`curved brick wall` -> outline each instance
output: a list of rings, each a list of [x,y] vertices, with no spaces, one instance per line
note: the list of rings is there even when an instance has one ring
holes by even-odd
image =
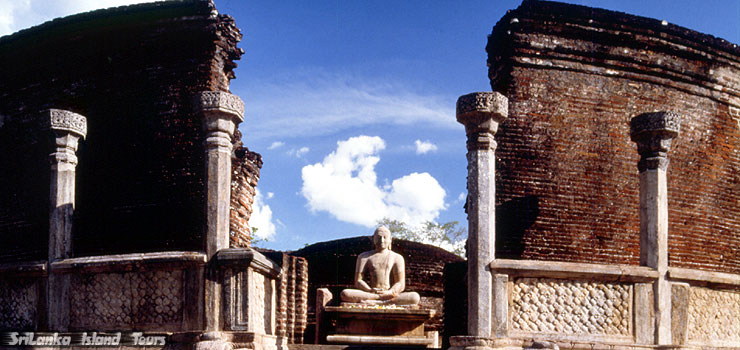
[[[0,39],[0,162],[0,260],[45,259],[48,230],[50,131],[42,127],[35,113],[46,108],[67,109],[87,116],[88,136],[78,151],[76,215],[73,235],[75,256],[170,250],[201,250],[204,225],[204,153],[200,119],[192,112],[191,99],[196,92],[210,90],[227,91],[234,63],[243,53],[235,46],[241,37],[230,16],[216,15],[211,1],[190,0],[139,5],[96,11],[55,20]]]
[[[497,135],[498,257],[585,262],[639,264],[639,186],[636,145],[629,138],[629,119],[639,113],[662,110],[677,111],[683,118],[680,132],[669,155],[668,181],[669,229],[669,259],[672,266],[740,273],[740,128],[740,50],[729,42],[656,20],[603,10],[543,1],[525,1],[520,7],[504,16],[494,28],[487,47],[490,79],[493,88],[506,94],[510,98],[509,119],[500,127]]]

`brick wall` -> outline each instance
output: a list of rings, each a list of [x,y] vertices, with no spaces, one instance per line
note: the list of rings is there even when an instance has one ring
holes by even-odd
[[[250,247],[251,243],[251,228],[248,223],[253,211],[252,206],[256,193],[256,189],[262,165],[262,159],[260,154],[251,151],[242,145],[241,138],[241,132],[236,129],[235,136],[234,153],[232,159],[232,172],[231,193],[230,216],[230,247]]]
[[[293,256],[281,252],[269,251],[262,251],[266,256],[279,263],[283,271],[278,282],[279,288],[277,302],[276,323],[276,335],[287,338],[289,344],[303,344],[307,323],[308,287],[308,264],[307,260],[301,257]]]
[[[639,186],[636,145],[629,138],[629,119],[639,113],[662,110],[673,110],[684,117],[680,132],[668,156],[669,256],[671,266],[686,267],[740,273],[740,155],[736,150],[740,144],[740,128],[735,110],[740,104],[740,50],[725,41],[655,20],[608,11],[552,2],[531,1],[506,14],[495,27],[487,45],[490,80],[493,88],[503,92],[510,98],[510,114],[497,133],[498,257],[604,263],[639,264]]]
[[[0,236],[4,239],[0,260],[45,259],[48,230],[48,133],[33,115],[44,108],[67,109],[87,116],[88,136],[78,151],[76,215],[74,219],[74,252],[75,256],[167,250],[201,250],[203,245],[204,215],[204,153],[200,118],[192,112],[191,99],[196,92],[210,90],[227,91],[233,68],[243,52],[235,46],[242,36],[229,16],[212,14],[215,9],[210,1],[191,0],[138,5],[98,11],[62,18],[0,39],[0,114],[3,120],[0,130],[0,185]]]

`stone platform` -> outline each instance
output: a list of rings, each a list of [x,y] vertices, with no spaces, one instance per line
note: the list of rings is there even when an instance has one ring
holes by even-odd
[[[366,308],[326,306],[324,311],[328,317],[335,321],[334,333],[327,335],[326,342],[336,344],[371,345],[404,346],[419,347],[425,348],[435,345],[436,334],[424,334],[424,323],[435,315],[435,311],[426,309],[386,308]]]

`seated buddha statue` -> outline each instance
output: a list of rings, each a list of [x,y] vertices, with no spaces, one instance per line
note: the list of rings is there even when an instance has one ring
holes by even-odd
[[[421,297],[415,292],[405,292],[405,265],[404,258],[391,250],[391,243],[392,239],[390,231],[384,226],[380,226],[375,231],[372,238],[375,249],[360,254],[357,259],[354,280],[355,289],[344,289],[340,296],[342,303],[358,303],[372,305],[407,305],[411,306],[418,305]],[[369,275],[369,282],[363,279],[364,275]]]

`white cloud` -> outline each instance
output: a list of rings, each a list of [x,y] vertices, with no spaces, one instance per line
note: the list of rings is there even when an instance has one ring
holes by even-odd
[[[280,141],[276,141],[272,143],[271,143],[269,147],[266,149],[271,150],[276,149],[281,147],[285,145],[285,143]]]
[[[416,154],[425,154],[432,151],[436,151],[437,150],[437,146],[431,142],[427,141],[416,140],[415,143],[416,150]]]
[[[268,239],[274,236],[276,232],[276,226],[273,222],[272,211],[269,205],[266,204],[262,195],[259,189],[257,189],[252,208],[253,210],[248,223],[249,227],[256,227],[258,231],[254,232],[254,236],[260,239]],[[267,198],[273,198],[273,193],[268,192]]]
[[[382,188],[378,186],[375,166],[381,159],[376,155],[385,148],[385,143],[380,137],[358,136],[337,142],[337,149],[325,157],[323,162],[305,166],[302,170],[303,185],[302,192],[311,211],[326,211],[339,220],[369,227],[373,226],[382,218],[401,220],[411,225],[418,225],[424,222],[434,220],[445,207],[444,199],[445,191],[429,173],[412,173],[396,179]]]
[[[304,155],[310,151],[310,148],[305,146],[298,149],[292,149],[286,153],[289,155],[294,156],[298,158],[300,158]]]
[[[152,2],[152,0],[57,0],[53,1],[43,0],[0,0],[0,36],[7,35],[22,29],[37,25],[55,18],[62,17],[93,10],[148,2]]]
[[[247,138],[254,140],[260,139],[317,136],[327,135],[352,128],[374,125],[421,125],[446,129],[458,130],[463,127],[455,121],[454,98],[443,96],[420,93],[399,82],[389,81],[376,77],[369,78],[346,74],[331,74],[315,69],[310,71],[274,76],[269,80],[251,81],[246,91],[239,94],[244,96],[247,112],[251,117],[249,127],[242,130]]]
[[[462,192],[458,195],[457,202],[462,202],[466,200],[467,196],[468,195],[464,192]]]

